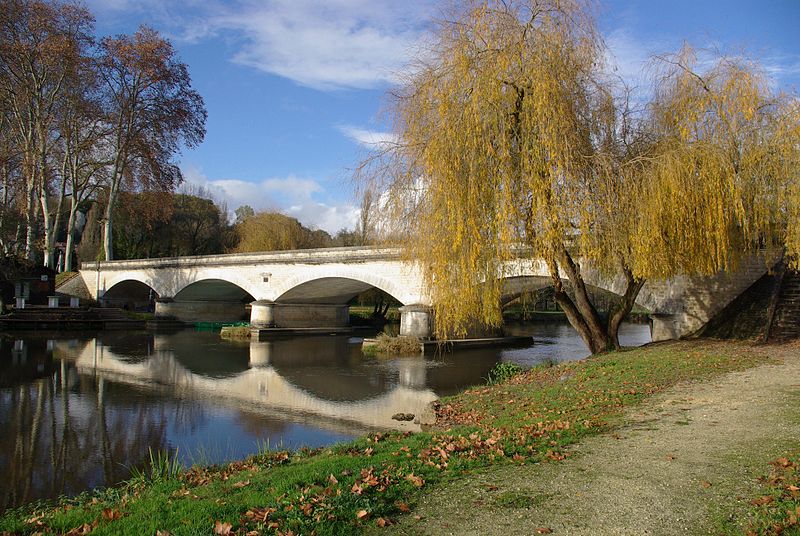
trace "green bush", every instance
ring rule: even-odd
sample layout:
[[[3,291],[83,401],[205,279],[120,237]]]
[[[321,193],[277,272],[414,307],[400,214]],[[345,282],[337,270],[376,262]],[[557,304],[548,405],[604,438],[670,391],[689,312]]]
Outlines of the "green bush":
[[[486,380],[488,385],[492,385],[505,382],[519,374],[523,371],[522,367],[514,363],[501,363],[496,364],[489,372]]]

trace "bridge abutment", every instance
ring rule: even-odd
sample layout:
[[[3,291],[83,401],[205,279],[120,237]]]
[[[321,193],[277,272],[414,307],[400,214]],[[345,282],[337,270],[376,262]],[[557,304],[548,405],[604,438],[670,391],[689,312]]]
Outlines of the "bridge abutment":
[[[650,317],[651,321],[651,338],[653,342],[657,342],[678,339],[688,334],[679,315],[673,314],[663,314],[651,313]]]
[[[349,306],[336,304],[304,304],[276,303],[269,300],[258,300],[251,303],[251,309],[250,322],[252,327],[257,328],[277,327],[284,328],[322,328],[345,327],[349,326]]]
[[[169,299],[158,299],[155,304],[155,317],[160,318],[172,318],[186,322],[234,322],[248,319],[246,305],[240,302],[222,301],[177,301]]]

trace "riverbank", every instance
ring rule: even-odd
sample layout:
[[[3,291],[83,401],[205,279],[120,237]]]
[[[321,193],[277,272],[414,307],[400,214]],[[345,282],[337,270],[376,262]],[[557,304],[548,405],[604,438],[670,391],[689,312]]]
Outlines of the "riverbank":
[[[611,432],[584,439],[567,450],[568,457],[560,464],[496,465],[477,471],[468,478],[454,480],[425,495],[416,506],[414,516],[404,516],[387,534],[463,535],[566,534],[577,536],[602,534],[699,535],[741,534],[754,535],[800,534],[800,389],[800,342],[793,345],[753,347],[753,352],[769,358],[759,366],[712,377],[708,381],[680,383],[626,410],[620,425]]]
[[[270,452],[222,467],[196,468],[177,476],[160,471],[133,480],[126,486],[86,495],[56,507],[12,511],[0,519],[0,531],[27,533],[45,530],[99,534],[153,534],[160,530],[173,534],[216,533],[294,533],[344,534],[401,521],[400,527],[411,526],[401,514],[414,508],[417,501],[448,482],[472,482],[486,468],[539,463],[548,467],[573,456],[567,448],[589,437],[615,430],[623,424],[627,410],[685,380],[706,380],[774,361],[768,350],[741,344],[693,341],[655,345],[583,361],[533,369],[503,384],[490,387],[476,387],[439,404],[435,429],[414,435],[398,433],[372,434],[352,443],[312,451]]]

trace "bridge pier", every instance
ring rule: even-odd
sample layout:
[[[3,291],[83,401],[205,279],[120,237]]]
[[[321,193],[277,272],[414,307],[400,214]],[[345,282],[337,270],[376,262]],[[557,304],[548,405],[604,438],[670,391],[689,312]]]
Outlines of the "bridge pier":
[[[400,331],[400,336],[412,336],[421,339],[429,339],[433,333],[433,316],[432,307],[420,304],[413,304],[404,306],[398,309],[401,314]]]
[[[247,316],[246,304],[236,301],[176,301],[169,298],[162,298],[155,301],[155,318],[173,318],[187,322],[233,322],[246,320]]]
[[[322,328],[345,327],[349,326],[349,306],[336,304],[306,304],[276,303],[269,300],[258,300],[251,303],[250,323],[253,328],[279,327],[284,328]]]

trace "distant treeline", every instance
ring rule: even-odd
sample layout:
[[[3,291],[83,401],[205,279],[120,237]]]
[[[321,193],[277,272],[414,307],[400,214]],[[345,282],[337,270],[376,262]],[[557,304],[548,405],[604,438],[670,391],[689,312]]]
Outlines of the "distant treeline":
[[[306,228],[296,219],[277,212],[256,212],[249,206],[239,207],[235,212],[235,220],[229,221],[226,204],[216,202],[211,194],[202,188],[184,188],[182,193],[163,192],[121,193],[114,215],[113,255],[115,259],[149,258],[228,253],[366,245],[371,242],[371,235],[358,225],[356,230],[342,229],[333,236],[323,230]],[[79,260],[94,260],[103,256],[99,219],[102,215],[102,206],[96,202],[85,206],[86,214],[79,229],[77,252]]]

